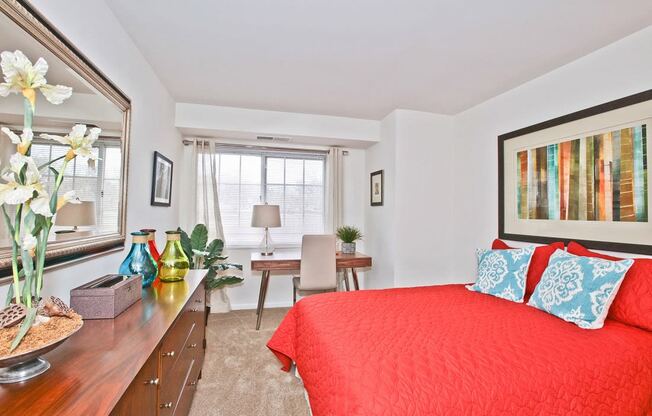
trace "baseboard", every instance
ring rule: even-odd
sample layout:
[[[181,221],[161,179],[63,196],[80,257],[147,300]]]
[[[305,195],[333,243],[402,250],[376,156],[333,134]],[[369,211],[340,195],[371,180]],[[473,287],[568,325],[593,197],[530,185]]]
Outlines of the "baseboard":
[[[247,310],[251,309],[252,310],[257,308],[257,303],[253,303],[233,304],[232,302],[231,306],[232,310]],[[293,302],[289,301],[289,302],[265,302],[265,308],[272,308],[291,307]]]

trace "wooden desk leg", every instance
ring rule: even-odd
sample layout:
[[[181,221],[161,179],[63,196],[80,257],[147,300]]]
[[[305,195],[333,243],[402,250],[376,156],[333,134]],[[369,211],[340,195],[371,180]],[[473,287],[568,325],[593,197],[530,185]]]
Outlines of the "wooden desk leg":
[[[261,302],[264,286],[265,277],[266,273],[266,270],[263,270],[261,274],[261,282],[259,292],[256,314],[259,315],[261,307]]]
[[[359,290],[359,284],[356,270],[354,269],[356,268],[351,268],[352,275],[354,284],[354,287],[356,291]]]
[[[263,311],[264,309],[264,305],[267,289],[269,282],[270,270],[265,270],[262,275],[261,284],[258,303],[257,316],[256,330],[259,330],[262,318]]]
[[[349,281],[348,274],[348,269],[343,269],[343,278],[345,285],[346,291],[350,291]]]

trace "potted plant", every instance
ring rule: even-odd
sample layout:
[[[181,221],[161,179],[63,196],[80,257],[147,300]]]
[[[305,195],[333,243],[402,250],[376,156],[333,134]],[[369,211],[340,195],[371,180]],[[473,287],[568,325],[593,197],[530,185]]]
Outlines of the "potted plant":
[[[356,227],[352,226],[340,226],[336,231],[336,236],[342,241],[341,250],[343,254],[354,254],[356,251],[356,241],[362,239],[362,234],[360,230]]]
[[[0,97],[6,97],[13,93],[23,95],[24,122],[22,132],[17,133],[4,126],[2,131],[16,147],[16,152],[10,158],[9,166],[3,169],[0,182],[0,206],[6,227],[11,238],[12,254],[12,282],[9,287],[4,309],[0,310],[0,384],[20,381],[33,377],[47,370],[50,365],[40,355],[54,348],[79,329],[83,323],[80,316],[59,299],[51,296],[42,299],[45,259],[48,241],[55,214],[67,203],[80,203],[73,190],[59,196],[59,190],[64,179],[66,168],[77,157],[85,158],[91,166],[97,158],[92,150],[92,145],[99,137],[100,129],[77,124],[67,136],[41,134],[41,138],[57,141],[68,148],[64,155],[38,166],[30,154],[33,136],[32,123],[36,106],[37,90],[52,104],[60,104],[72,95],[72,88],[64,86],[47,84],[45,76],[48,70],[48,63],[41,57],[34,64],[19,50],[13,52],[5,51],[0,54],[4,82],[0,84]],[[50,184],[40,174],[48,169],[56,179]]]
[[[210,308],[213,312],[224,313],[230,311],[230,301],[226,292],[226,287],[235,284],[240,283],[245,279],[233,273],[242,274],[243,265],[225,262],[229,258],[222,255],[224,246],[223,240],[219,239],[214,239],[208,244],[208,228],[203,224],[197,224],[193,229],[190,236],[180,228],[177,230],[181,232],[181,245],[190,262],[190,269],[207,269],[206,289],[211,292],[215,293],[216,297],[211,296]]]

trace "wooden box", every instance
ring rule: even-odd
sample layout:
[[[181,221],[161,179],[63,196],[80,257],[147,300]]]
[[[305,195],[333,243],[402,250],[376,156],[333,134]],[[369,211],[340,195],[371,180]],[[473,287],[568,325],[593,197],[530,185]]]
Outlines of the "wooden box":
[[[109,274],[71,290],[70,297],[71,307],[85,319],[113,319],[122,312],[141,298],[141,288],[142,276],[138,275],[129,276],[123,275]]]

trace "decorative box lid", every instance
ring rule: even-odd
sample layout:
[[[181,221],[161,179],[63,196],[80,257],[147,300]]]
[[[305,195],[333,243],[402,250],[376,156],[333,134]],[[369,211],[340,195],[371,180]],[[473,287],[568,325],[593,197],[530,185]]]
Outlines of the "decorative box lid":
[[[115,292],[126,286],[137,284],[140,289],[142,279],[142,275],[130,275],[108,274],[71,290],[71,296],[114,296]]]

